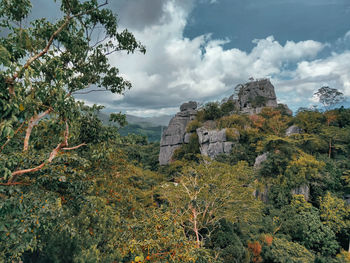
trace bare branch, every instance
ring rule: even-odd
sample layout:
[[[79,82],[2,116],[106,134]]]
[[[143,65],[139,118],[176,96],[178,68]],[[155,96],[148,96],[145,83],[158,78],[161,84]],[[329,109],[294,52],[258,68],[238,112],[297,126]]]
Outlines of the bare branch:
[[[66,147],[61,149],[64,150],[72,150],[77,149],[88,144],[84,143],[83,143],[82,144],[72,147],[68,148]]]
[[[101,91],[105,92],[110,90],[89,90],[91,91],[81,92],[72,92],[73,95],[86,94],[88,94],[92,92],[97,92]]]

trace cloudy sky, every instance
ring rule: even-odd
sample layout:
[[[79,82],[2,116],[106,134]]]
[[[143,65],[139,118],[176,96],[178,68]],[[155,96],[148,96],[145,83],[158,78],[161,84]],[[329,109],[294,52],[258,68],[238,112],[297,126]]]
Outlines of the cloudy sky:
[[[118,14],[120,29],[127,28],[146,46],[147,54],[115,54],[109,58],[111,63],[119,68],[122,75],[132,82],[133,86],[124,96],[107,94],[102,92],[78,97],[90,103],[105,104],[107,111],[119,111],[140,116],[149,116],[175,113],[181,103],[191,100],[202,102],[220,100],[232,94],[236,85],[247,81],[249,77],[260,78],[270,78],[275,88],[279,102],[286,103],[294,110],[301,106],[307,107],[315,104],[311,96],[317,89],[325,85],[338,89],[350,97],[350,0],[187,0],[110,0],[109,6]],[[41,5],[41,10],[45,10],[45,6]]]

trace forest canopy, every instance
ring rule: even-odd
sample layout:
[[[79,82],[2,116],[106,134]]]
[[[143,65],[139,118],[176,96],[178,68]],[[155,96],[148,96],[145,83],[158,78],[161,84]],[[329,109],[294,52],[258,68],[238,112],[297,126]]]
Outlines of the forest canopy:
[[[119,31],[117,16],[108,8],[107,2],[94,0],[69,0],[55,1],[63,14],[56,22],[43,18],[24,23],[33,8],[30,0],[0,0],[0,262],[270,262],[274,263],[301,262],[349,262],[350,210],[347,198],[350,193],[350,109],[331,107],[343,97],[337,90],[326,88],[326,96],[320,88],[319,99],[324,102],[325,111],[302,109],[294,116],[287,114],[286,108],[263,108],[261,112],[249,115],[235,112],[233,104],[212,102],[203,106],[185,129],[190,135],[189,142],[178,149],[169,165],[158,166],[159,143],[149,143],[146,137],[133,134],[121,137],[117,128],[125,124],[125,116],[115,113],[110,119],[119,123],[118,127],[104,125],[97,116],[104,106],[88,106],[74,98],[76,94],[85,92],[88,87],[122,95],[132,84],[120,75],[117,67],[111,65],[108,56],[114,52],[145,53],[145,47],[127,30]],[[219,155],[212,159],[201,155],[196,130],[209,124],[217,129],[226,129],[226,136],[233,146],[231,153]],[[285,133],[292,126],[297,126],[299,132]],[[260,106],[265,102],[260,99],[252,104]],[[262,155],[265,159],[259,163],[255,161]]]

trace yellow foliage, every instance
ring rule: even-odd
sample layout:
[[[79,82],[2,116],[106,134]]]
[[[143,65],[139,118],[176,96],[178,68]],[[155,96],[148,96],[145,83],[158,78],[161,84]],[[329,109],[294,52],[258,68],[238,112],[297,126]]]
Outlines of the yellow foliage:
[[[220,128],[234,128],[243,129],[248,126],[249,126],[250,122],[248,118],[244,115],[232,114],[234,115],[225,116],[217,120],[217,126]]]
[[[336,262],[349,263],[350,263],[350,253],[344,250],[342,250],[336,257],[338,261]]]
[[[226,131],[226,139],[229,141],[238,141],[240,136],[240,135],[237,129],[233,128],[227,128]]]

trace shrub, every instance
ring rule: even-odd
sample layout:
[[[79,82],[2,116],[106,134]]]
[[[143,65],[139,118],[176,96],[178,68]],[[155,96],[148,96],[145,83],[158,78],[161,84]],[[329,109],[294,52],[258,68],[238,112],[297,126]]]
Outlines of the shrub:
[[[227,128],[226,131],[226,139],[229,141],[234,141],[234,142],[239,140],[240,136],[240,134],[237,129],[233,128]]]
[[[313,262],[315,256],[303,246],[297,243],[291,242],[285,239],[278,238],[274,238],[271,247],[264,247],[265,249],[263,255],[264,262],[284,263],[291,262],[291,263],[296,262],[304,263]]]
[[[219,103],[215,102],[209,102],[211,103],[207,103],[204,108],[204,120],[215,120],[219,118],[223,115],[221,110],[219,106]]]
[[[198,161],[197,154],[201,153],[200,152],[200,147],[198,139],[198,135],[196,133],[192,133],[188,144],[183,144],[182,146],[175,150],[174,154],[173,155],[173,160],[179,160],[184,159],[190,161]]]
[[[230,100],[226,101],[228,102],[223,103],[220,107],[222,114],[222,115],[226,116],[224,115],[230,115],[230,113],[237,110],[235,106],[235,105],[234,101]]]
[[[219,128],[233,128],[244,129],[250,122],[247,117],[247,116],[235,114],[234,115],[226,116],[223,117],[216,121]]]
[[[188,123],[186,130],[187,133],[195,132],[197,128],[201,127],[202,125],[202,123],[196,119]]]

